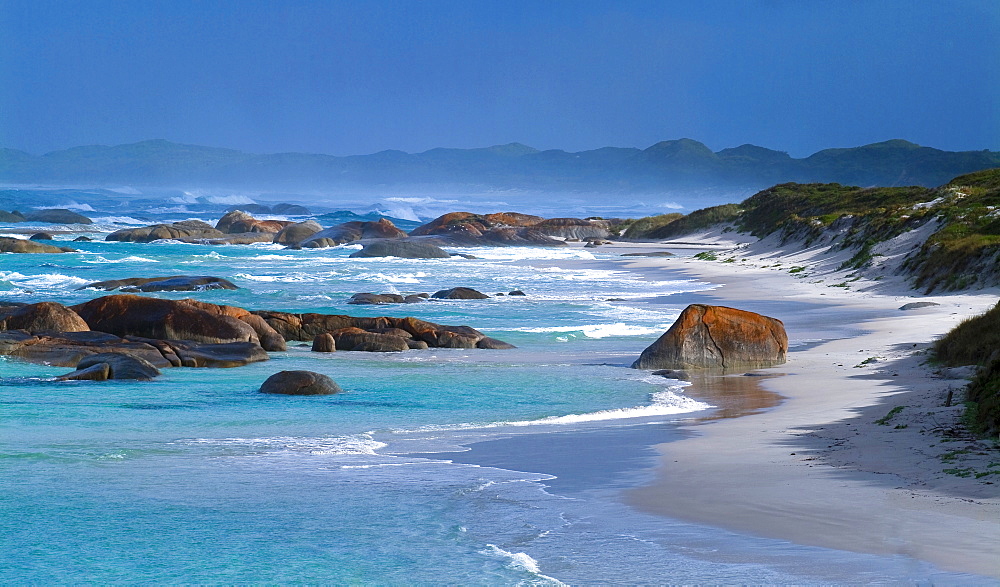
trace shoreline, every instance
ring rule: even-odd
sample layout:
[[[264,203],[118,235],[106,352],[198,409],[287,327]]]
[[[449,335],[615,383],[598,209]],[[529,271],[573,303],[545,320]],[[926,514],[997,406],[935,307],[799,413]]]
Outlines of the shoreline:
[[[959,369],[937,373],[921,363],[931,342],[963,319],[989,309],[998,299],[995,291],[927,296],[908,290],[898,278],[886,283],[859,279],[842,288],[846,274],[819,263],[808,280],[776,267],[783,260],[773,248],[769,254],[732,242],[729,250],[741,260],[728,263],[683,257],[625,258],[611,263],[652,277],[666,269],[719,286],[696,295],[712,303],[756,311],[784,320],[793,344],[785,364],[755,373],[783,373],[782,377],[755,377],[760,385],[784,398],[779,405],[745,415],[681,425],[689,436],[657,447],[661,460],[654,483],[624,492],[623,501],[640,511],[758,536],[788,540],[800,544],[863,553],[906,556],[933,563],[942,569],[1000,577],[1000,474],[958,476],[954,471],[989,472],[988,464],[1000,461],[1000,451],[990,443],[955,436],[964,374]],[[633,243],[612,246],[623,251],[670,249],[669,244]],[[938,302],[937,306],[902,312],[898,307],[915,299]],[[818,302],[815,319],[789,303]],[[956,393],[953,407],[942,406],[949,389]],[[706,245],[719,235],[705,235]],[[793,315],[781,315],[783,304]]]

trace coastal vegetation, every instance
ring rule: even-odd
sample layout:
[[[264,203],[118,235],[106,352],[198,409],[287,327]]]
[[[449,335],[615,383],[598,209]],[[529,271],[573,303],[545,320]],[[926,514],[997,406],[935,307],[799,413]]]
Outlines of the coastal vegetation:
[[[985,436],[995,436],[1000,433],[1000,303],[982,315],[967,319],[935,343],[934,358],[947,366],[960,366],[973,365],[978,367],[978,373],[967,388],[965,422],[973,433]]]
[[[835,250],[850,250],[852,255],[841,268],[861,270],[871,267],[889,240],[908,234],[917,234],[920,240],[912,251],[906,250],[899,269],[917,287],[928,293],[1000,285],[1000,167],[960,176],[937,188],[915,186],[866,188],[835,183],[783,183],[761,191],[740,203],[706,208],[669,221],[667,215],[655,217],[656,222],[646,219],[631,220],[624,237],[636,240],[673,238],[714,226],[738,230],[760,238],[774,237],[782,244],[800,243],[803,248],[823,243]]]

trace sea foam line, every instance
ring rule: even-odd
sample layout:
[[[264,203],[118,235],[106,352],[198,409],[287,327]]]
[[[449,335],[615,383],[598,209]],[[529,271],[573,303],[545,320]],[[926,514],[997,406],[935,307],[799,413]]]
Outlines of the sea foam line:
[[[546,582],[543,584],[567,585],[559,580],[541,573],[538,561],[526,553],[522,552],[515,553],[501,548],[493,544],[487,544],[487,549],[479,552],[485,555],[496,557],[507,561],[507,566],[516,569],[525,571]]]

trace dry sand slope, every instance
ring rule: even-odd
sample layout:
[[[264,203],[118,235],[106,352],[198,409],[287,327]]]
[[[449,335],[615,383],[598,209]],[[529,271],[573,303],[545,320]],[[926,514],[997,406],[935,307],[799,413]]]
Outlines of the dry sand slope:
[[[794,324],[803,302],[833,305],[826,314],[847,337],[830,339],[829,332],[790,331],[793,341],[825,340],[815,345],[793,345],[786,365],[760,371],[785,375],[759,379],[760,385],[785,397],[780,406],[747,416],[691,424],[692,438],[661,445],[662,462],[656,483],[630,492],[628,502],[642,509],[667,516],[800,543],[861,552],[901,554],[933,562],[943,568],[1000,577],[1000,451],[996,442],[977,441],[959,432],[960,406],[944,407],[949,389],[955,392],[955,405],[961,401],[962,372],[941,373],[924,364],[929,343],[966,317],[985,311],[999,299],[997,291],[979,291],[957,295],[923,296],[907,288],[901,278],[859,279],[839,268],[842,258],[819,250],[778,255],[773,243],[723,242],[730,234],[709,233],[683,239],[697,250],[719,250],[717,261],[684,258],[642,258],[625,262],[630,269],[653,275],[667,267],[722,286],[708,293],[707,301],[751,310],[760,305],[770,315]],[[911,301],[933,301],[941,305],[903,312],[898,307]],[[662,249],[664,245],[614,245],[623,251]]]

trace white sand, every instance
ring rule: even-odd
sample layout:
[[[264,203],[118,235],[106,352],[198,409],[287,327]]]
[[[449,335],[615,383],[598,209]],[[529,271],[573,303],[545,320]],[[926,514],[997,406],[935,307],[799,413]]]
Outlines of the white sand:
[[[922,364],[928,344],[966,317],[986,311],[997,302],[997,290],[927,297],[908,289],[902,278],[891,276],[892,258],[864,277],[838,268],[851,253],[832,253],[821,247],[789,255],[773,242],[717,244],[734,233],[715,233],[683,238],[698,250],[719,250],[716,262],[686,258],[624,258],[629,268],[653,275],[664,266],[724,286],[709,292],[715,303],[737,307],[770,301],[768,314],[789,321],[798,306],[784,302],[819,302],[836,305],[837,330],[854,329],[857,335],[791,350],[787,364],[762,372],[780,372],[788,375],[760,380],[761,384],[787,398],[780,406],[757,414],[690,425],[692,438],[661,445],[662,465],[656,484],[630,492],[627,501],[643,510],[675,518],[803,544],[861,552],[904,555],[934,563],[945,569],[1000,577],[1000,474],[982,474],[1000,470],[998,443],[953,436],[962,407],[943,407],[950,388],[959,405],[965,380]],[[663,250],[663,245],[613,245],[611,251]],[[941,305],[901,312],[900,305],[914,301],[934,301]],[[793,340],[828,339],[828,333],[794,332]],[[896,406],[906,406],[883,425],[876,422]]]

